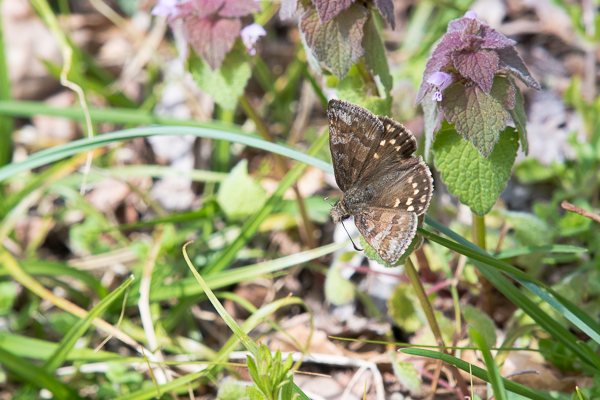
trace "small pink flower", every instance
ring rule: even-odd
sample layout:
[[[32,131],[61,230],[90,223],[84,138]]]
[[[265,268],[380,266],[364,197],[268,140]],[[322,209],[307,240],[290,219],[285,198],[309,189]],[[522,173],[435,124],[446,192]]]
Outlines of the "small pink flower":
[[[442,93],[453,81],[453,76],[445,72],[439,71],[430,75],[426,82],[436,89],[433,93],[432,100],[439,102],[442,100]]]
[[[171,21],[181,16],[181,10],[180,6],[187,1],[173,0],[158,0],[156,5],[152,8],[151,14],[157,16],[162,16],[167,17],[168,20]]]
[[[247,50],[250,55],[256,55],[256,50],[255,45],[259,38],[266,35],[266,32],[262,26],[256,23],[247,26],[242,29],[240,34],[243,42]]]
[[[478,18],[476,13],[473,11],[470,10],[465,13],[464,18],[475,19],[477,19]]]

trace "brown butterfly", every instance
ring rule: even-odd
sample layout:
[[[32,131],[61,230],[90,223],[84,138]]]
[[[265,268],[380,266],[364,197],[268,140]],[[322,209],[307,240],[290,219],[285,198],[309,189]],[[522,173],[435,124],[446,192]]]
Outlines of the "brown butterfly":
[[[415,236],[419,217],[425,213],[429,205],[433,190],[433,183],[430,170],[420,157],[413,156],[417,145],[415,137],[401,124],[389,118],[376,116],[365,109],[347,102],[338,100],[331,100],[328,105],[328,114],[330,134],[330,146],[336,182],[343,192],[342,198],[331,208],[331,215],[334,222],[339,222],[352,216],[359,231],[369,244],[374,248],[384,261],[394,265],[403,254]]]

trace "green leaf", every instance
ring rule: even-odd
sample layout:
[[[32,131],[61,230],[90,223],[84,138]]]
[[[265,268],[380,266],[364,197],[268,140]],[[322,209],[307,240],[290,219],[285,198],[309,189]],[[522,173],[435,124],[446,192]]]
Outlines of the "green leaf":
[[[368,10],[361,4],[354,4],[334,18],[322,24],[315,9],[311,8],[301,17],[300,28],[304,42],[307,47],[307,53],[311,53],[316,59],[333,73],[340,78],[346,75],[351,66],[365,53],[362,44],[364,25],[368,16]]]
[[[422,393],[422,386],[421,375],[412,363],[408,362],[397,361],[392,363],[394,374],[402,386],[409,391],[411,395],[416,396],[420,396]]]
[[[393,321],[406,332],[415,332],[423,325],[423,321],[419,318],[418,311],[414,305],[418,303],[416,296],[412,287],[408,284],[403,283],[398,285],[391,296],[388,301],[388,312]]]
[[[500,135],[500,140],[488,158],[484,158],[469,142],[463,139],[452,129],[445,129],[437,134],[433,147],[435,163],[451,193],[459,197],[460,201],[470,207],[473,212],[479,215],[483,215],[490,211],[510,177],[511,169],[516,156],[518,145],[517,135],[513,128],[508,128]]]
[[[229,219],[241,219],[256,213],[265,203],[267,199],[266,191],[248,175],[247,168],[247,160],[242,160],[236,165],[228,176],[222,183],[218,191],[217,200],[221,208],[225,213]]]
[[[234,110],[237,104],[239,96],[243,95],[247,83],[251,75],[251,68],[244,50],[240,48],[235,48],[228,53],[223,63],[219,69],[214,70],[205,62],[193,53],[189,56],[189,70],[200,88],[208,93],[215,101],[218,105],[227,110]]]
[[[328,302],[334,305],[342,305],[350,303],[355,299],[355,288],[353,283],[341,275],[340,270],[340,264],[336,263],[328,269],[325,281],[325,296]]]
[[[18,288],[15,282],[10,281],[6,282],[0,282],[0,316],[4,316],[9,314],[15,301],[16,297],[18,293]]]
[[[360,72],[358,65],[353,65],[346,76],[335,85],[339,97],[342,99],[365,108],[377,115],[389,115],[391,107],[391,97],[381,97],[368,94],[370,92],[372,92],[372,88],[367,86]]]
[[[390,73],[384,44],[380,33],[377,29],[373,17],[371,16],[366,23],[364,30],[363,46],[365,49],[365,60],[375,80],[380,82],[383,87],[384,91],[379,93],[380,97],[388,97],[393,85],[393,79]]]
[[[478,331],[483,337],[488,345],[489,346],[494,346],[496,342],[496,333],[495,326],[494,322],[490,318],[490,317],[478,309],[469,305],[465,305],[462,310],[463,315],[467,323],[467,326],[471,327]]]
[[[492,87],[492,93],[488,94],[475,85],[466,87],[461,83],[455,83],[445,90],[441,104],[446,119],[454,125],[459,133],[466,139],[472,143],[482,156],[488,157],[491,153],[499,139],[500,131],[505,128],[508,115],[501,101],[493,96],[496,88]],[[494,82],[494,86],[499,85],[497,78]]]
[[[513,229],[517,240],[524,246],[541,246],[551,244],[554,236],[553,229],[544,221],[533,214],[523,212],[505,211],[504,210],[500,212],[506,219],[508,223]]]

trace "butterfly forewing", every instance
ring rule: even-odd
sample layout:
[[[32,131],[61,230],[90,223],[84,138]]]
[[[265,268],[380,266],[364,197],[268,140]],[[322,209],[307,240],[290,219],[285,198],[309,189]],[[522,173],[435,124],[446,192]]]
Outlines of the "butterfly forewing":
[[[345,191],[356,182],[371,149],[374,145],[376,140],[381,137],[384,129],[382,122],[368,111],[352,104],[337,100],[330,100],[328,107],[328,115],[330,131],[330,148],[333,162],[336,181],[341,190]]]
[[[373,207],[369,207],[362,212],[355,216],[355,223],[358,229],[365,239],[378,253],[384,261],[393,264],[399,259],[409,246],[415,236],[417,224],[417,215],[412,212],[405,212],[392,209]]]

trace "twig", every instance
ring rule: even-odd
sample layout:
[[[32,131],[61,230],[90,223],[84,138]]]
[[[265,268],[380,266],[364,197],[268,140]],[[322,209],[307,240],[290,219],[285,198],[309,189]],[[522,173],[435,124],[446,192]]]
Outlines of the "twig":
[[[595,214],[575,205],[565,200],[564,199],[561,203],[561,207],[566,210],[572,212],[576,213],[592,220],[598,223],[600,223],[600,215]]]

